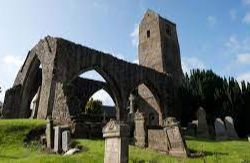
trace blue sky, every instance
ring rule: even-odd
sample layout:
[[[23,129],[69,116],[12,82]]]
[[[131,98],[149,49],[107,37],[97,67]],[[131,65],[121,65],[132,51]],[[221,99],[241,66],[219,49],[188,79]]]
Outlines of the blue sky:
[[[24,60],[27,53],[39,40],[48,35],[65,38],[70,40],[102,51],[111,53],[120,58],[133,62],[137,61],[138,24],[146,10],[149,8],[157,12],[162,16],[169,19],[177,24],[177,27],[181,51],[182,65],[184,71],[188,73],[190,69],[195,68],[211,69],[221,76],[232,76],[240,80],[244,79],[250,81],[250,0],[156,0],[152,1],[146,0],[63,0],[0,0],[0,84],[4,92],[0,94],[0,100],[3,100],[5,90],[12,85],[17,72]]]

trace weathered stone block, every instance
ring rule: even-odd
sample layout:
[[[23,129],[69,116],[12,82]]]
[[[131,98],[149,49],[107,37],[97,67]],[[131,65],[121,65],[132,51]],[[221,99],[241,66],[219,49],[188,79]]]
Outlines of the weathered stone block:
[[[230,139],[238,139],[238,136],[235,130],[233,118],[229,116],[226,116],[224,121],[225,121],[226,130],[227,134],[227,137]]]
[[[137,111],[135,114],[135,131],[134,135],[135,143],[136,146],[141,147],[143,148],[147,146],[147,131],[145,125],[145,119],[143,113],[138,110]]]
[[[55,128],[54,126],[54,132],[55,130],[54,135],[54,152],[59,153],[63,152],[62,151],[62,145],[61,142],[62,144],[61,140],[62,142],[61,135],[62,137],[61,132],[61,127],[60,126],[56,126]]]
[[[216,140],[226,140],[227,138],[226,130],[225,127],[224,123],[220,118],[216,118],[215,122],[214,123],[215,130],[216,136]]]
[[[129,134],[129,127],[128,125],[118,121],[110,120],[103,129],[103,136],[105,139],[105,148],[104,159],[104,163],[127,163],[128,161],[128,148],[129,142],[128,138]]]
[[[71,144],[71,138],[70,131],[68,130],[66,130],[62,132],[62,148],[63,152],[67,152],[70,148]]]
[[[205,138],[209,138],[209,130],[206,117],[206,113],[204,109],[201,107],[200,107],[197,112],[198,125],[197,128],[197,136],[200,137]]]
[[[170,117],[165,120],[164,125],[165,128],[164,128],[167,133],[169,141],[170,146],[169,153],[171,155],[179,157],[186,157],[188,156],[188,152],[185,140],[182,134],[181,129],[179,123],[180,122],[177,122],[175,118],[171,117]]]

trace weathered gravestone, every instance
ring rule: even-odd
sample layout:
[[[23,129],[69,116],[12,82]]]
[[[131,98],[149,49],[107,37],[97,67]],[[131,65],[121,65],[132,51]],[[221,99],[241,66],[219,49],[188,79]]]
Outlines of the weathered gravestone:
[[[62,148],[63,152],[67,152],[70,148],[71,142],[71,138],[70,131],[68,130],[66,130],[62,132]]]
[[[137,111],[135,114],[135,119],[134,117],[135,125],[135,134],[134,132],[135,145],[139,147],[143,147],[143,148],[147,146],[147,142],[146,144],[147,139],[147,135],[145,125],[145,119],[143,113],[138,110]]]
[[[197,135],[198,137],[207,138],[209,137],[209,131],[206,117],[206,113],[204,109],[201,107],[200,107],[197,112],[197,116],[198,122],[197,130],[195,131],[197,131]]]
[[[54,137],[53,128],[53,121],[50,116],[49,118],[48,116],[47,120],[46,129],[45,133],[46,132],[45,136],[46,134],[46,141],[47,147],[48,149],[52,149],[53,147],[53,135]]]
[[[105,139],[105,148],[104,159],[104,163],[127,163],[128,161],[128,152],[129,138],[128,140],[129,132],[129,126],[126,124],[122,122],[116,121],[111,119],[106,125],[103,129],[103,136]]]
[[[226,130],[227,136],[229,139],[238,139],[238,136],[235,130],[233,118],[229,116],[226,116],[224,121],[225,121]]]
[[[59,153],[61,153],[62,149],[61,140],[61,135],[62,137],[61,132],[61,127],[60,126],[56,126],[55,128],[54,126],[54,152]]]
[[[215,122],[214,123],[216,138],[216,140],[223,140],[227,139],[226,131],[224,123],[220,118],[216,118]]]
[[[167,133],[167,134],[169,141],[169,154],[173,156],[182,157],[187,157],[188,155],[188,153],[186,143],[181,131],[181,128],[179,122],[173,117],[168,117],[164,122],[164,129]]]

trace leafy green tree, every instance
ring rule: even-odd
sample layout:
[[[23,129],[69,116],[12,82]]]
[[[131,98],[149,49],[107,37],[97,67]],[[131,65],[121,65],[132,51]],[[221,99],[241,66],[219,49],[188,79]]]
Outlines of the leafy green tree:
[[[87,103],[85,108],[85,112],[88,114],[92,114],[101,115],[103,112],[102,106],[102,102],[99,100],[94,100],[92,97]]]

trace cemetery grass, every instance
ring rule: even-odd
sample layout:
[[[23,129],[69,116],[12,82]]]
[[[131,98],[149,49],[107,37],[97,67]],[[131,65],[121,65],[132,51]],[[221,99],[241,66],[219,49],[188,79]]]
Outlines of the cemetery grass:
[[[103,162],[104,152],[104,140],[97,140],[77,139],[75,143],[79,146],[82,146],[82,152],[71,156],[63,156],[52,154],[50,154],[43,150],[39,144],[35,142],[29,143],[25,145],[24,140],[31,129],[44,127],[47,121],[37,120],[32,120],[27,119],[23,120],[0,120],[0,162],[21,162],[25,163],[48,162],[54,163],[55,162],[71,162]],[[246,140],[230,141],[223,141],[217,142],[203,139],[188,138],[187,141],[188,148],[195,152],[200,152],[204,153],[204,157],[190,158],[176,158],[164,155],[148,149],[140,149],[130,145],[129,156],[129,162],[150,162],[154,163],[159,162],[174,162],[185,162],[189,163],[198,162],[219,162],[226,163],[230,162],[235,163],[250,163],[250,144]]]

